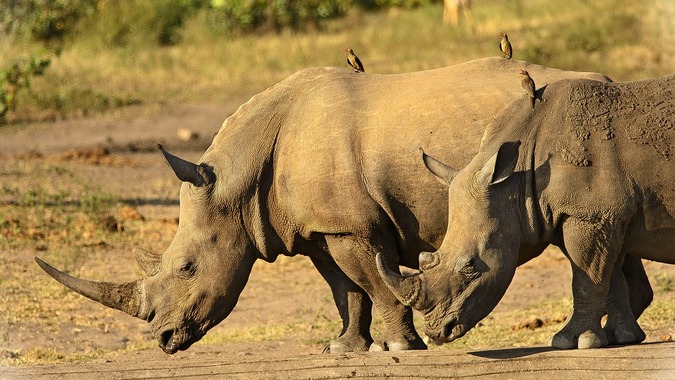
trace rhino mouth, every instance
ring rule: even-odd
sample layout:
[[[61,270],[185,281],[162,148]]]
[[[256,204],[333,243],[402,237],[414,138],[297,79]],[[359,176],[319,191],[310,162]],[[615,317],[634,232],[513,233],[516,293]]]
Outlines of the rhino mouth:
[[[427,334],[430,338],[439,343],[448,343],[453,341],[464,336],[470,329],[470,327],[463,323],[460,323],[458,317],[451,317],[444,323],[442,328],[437,331],[429,331]]]
[[[186,350],[194,343],[200,340],[203,335],[199,330],[188,328],[180,329],[176,328],[166,329],[158,335],[159,347],[167,354],[174,354],[178,351]]]

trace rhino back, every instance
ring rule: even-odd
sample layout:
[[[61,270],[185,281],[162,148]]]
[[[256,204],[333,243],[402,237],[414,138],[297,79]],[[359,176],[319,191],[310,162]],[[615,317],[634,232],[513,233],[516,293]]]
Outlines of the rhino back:
[[[421,72],[391,75],[357,75],[345,70],[330,68],[307,69],[297,74],[302,85],[293,85],[285,113],[287,119],[279,131],[274,152],[274,202],[284,215],[285,224],[290,227],[289,235],[297,233],[306,238],[321,234],[362,234],[366,236],[374,230],[394,230],[402,252],[412,252],[410,266],[416,265],[416,252],[440,245],[447,221],[447,190],[426,171],[420,158],[419,147],[458,168],[464,167],[476,152],[485,127],[506,104],[522,96],[517,68],[524,67],[543,84],[566,78],[587,77],[604,81],[608,78],[596,74],[568,72],[502,59],[483,59],[459,65]]]

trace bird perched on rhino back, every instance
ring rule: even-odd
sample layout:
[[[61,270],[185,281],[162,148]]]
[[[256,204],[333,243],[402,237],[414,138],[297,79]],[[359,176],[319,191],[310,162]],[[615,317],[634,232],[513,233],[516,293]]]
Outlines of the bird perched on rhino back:
[[[536,95],[535,94],[536,88],[534,80],[530,77],[528,72],[520,68],[519,74],[524,76],[521,83],[523,88],[529,97],[530,97],[532,110],[534,108],[535,100]]]
[[[348,54],[347,59],[347,63],[353,68],[355,72],[360,73],[364,73],[365,71],[363,66],[359,58],[355,55],[354,51],[350,48],[345,48],[345,52],[349,53]]]
[[[512,57],[512,47],[508,39],[508,35],[504,32],[500,32],[500,35],[502,38],[499,45],[500,50],[503,54],[504,58],[509,59],[513,58]]]

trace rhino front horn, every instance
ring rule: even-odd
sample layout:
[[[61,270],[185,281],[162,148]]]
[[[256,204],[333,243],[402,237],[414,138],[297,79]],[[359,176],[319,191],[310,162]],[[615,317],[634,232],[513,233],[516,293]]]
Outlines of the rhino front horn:
[[[419,303],[422,290],[422,282],[419,274],[411,276],[403,276],[393,271],[386,265],[382,254],[378,253],[376,256],[376,262],[379,273],[387,286],[402,304],[417,309],[416,305]]]
[[[71,276],[56,269],[39,258],[35,257],[37,264],[52,277],[67,287],[84,296],[100,303],[106,306],[122,311],[132,316],[145,319],[147,313],[143,311],[144,287],[142,280],[118,284],[106,282],[97,282],[86,280]]]

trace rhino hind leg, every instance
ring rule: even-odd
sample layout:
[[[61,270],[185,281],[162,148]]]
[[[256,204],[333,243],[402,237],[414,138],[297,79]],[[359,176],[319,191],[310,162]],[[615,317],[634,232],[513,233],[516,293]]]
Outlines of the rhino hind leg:
[[[338,307],[343,323],[343,328],[338,338],[334,339],[324,348],[323,353],[330,353],[364,352],[369,350],[373,342],[369,329],[372,318],[371,314],[372,304],[367,294],[360,289],[357,291],[348,291],[342,298],[347,298],[347,305],[343,305]]]
[[[346,275],[326,253],[319,256],[314,255],[310,258],[318,271],[330,286],[337,309],[342,320],[343,327],[339,336],[323,349],[323,353],[363,352],[368,350],[373,341],[370,332],[370,327],[372,320],[372,302],[366,293],[352,281]]]
[[[634,316],[636,319],[640,317],[642,313],[652,302],[654,294],[643,265],[642,260],[638,257],[627,254],[622,265],[622,271],[628,286],[630,301],[630,306]]]
[[[351,235],[345,236],[326,236],[326,241],[331,255],[346,275],[354,281],[358,286],[366,291],[379,311],[386,325],[386,330],[383,335],[383,341],[371,344],[370,351],[377,351],[388,350],[392,351],[426,349],[426,345],[414,328],[412,309],[402,304],[388,288],[378,273],[375,257],[378,251],[389,254],[396,252],[394,245],[381,238],[362,238]]]
[[[626,344],[635,344],[641,342],[647,337],[636,321],[635,308],[631,303],[635,301],[630,297],[628,282],[624,274],[627,269],[622,270],[617,264],[613,273],[607,303],[607,321],[603,329],[605,331],[609,345]],[[623,266],[630,265],[634,266],[638,264],[644,273],[640,259],[631,256],[627,256]],[[628,270],[639,270],[635,268],[628,268]],[[632,285],[637,286],[641,284],[637,283]]]

